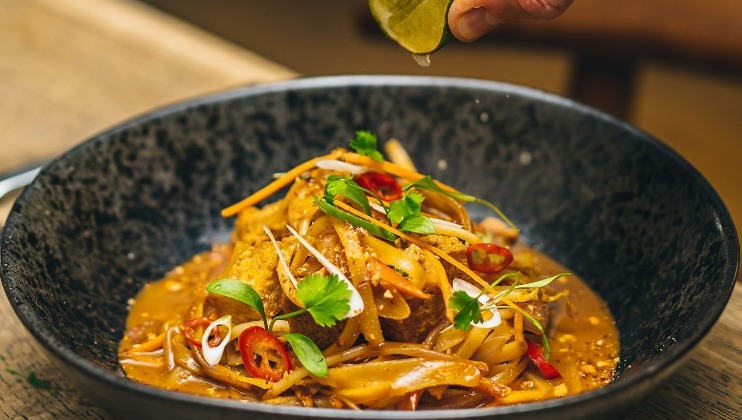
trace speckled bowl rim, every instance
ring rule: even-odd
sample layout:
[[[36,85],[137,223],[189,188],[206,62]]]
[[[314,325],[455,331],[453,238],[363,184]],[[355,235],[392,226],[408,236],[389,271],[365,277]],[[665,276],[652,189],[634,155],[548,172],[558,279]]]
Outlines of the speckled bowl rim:
[[[706,190],[714,201],[713,207],[721,210],[718,224],[729,257],[718,285],[726,288],[726,299],[711,308],[705,321],[694,331],[663,354],[652,364],[637,374],[594,391],[563,398],[512,406],[468,410],[402,411],[351,411],[317,408],[286,407],[209,398],[164,390],[130,381],[80,357],[57,341],[31,307],[16,299],[14,285],[16,280],[4,264],[0,268],[3,285],[12,306],[19,318],[39,343],[55,357],[93,379],[103,381],[114,388],[180,403],[196,404],[216,410],[226,408],[269,415],[285,415],[299,418],[336,417],[359,419],[413,419],[482,418],[499,415],[547,414],[554,409],[611,399],[646,381],[662,381],[683,361],[714,325],[726,306],[734,288],[739,264],[739,241],[734,224],[722,200],[704,177],[680,155],[650,135],[616,118],[571,100],[535,89],[499,82],[465,78],[385,75],[356,75],[301,78],[265,84],[241,87],[169,105],[131,119],[92,137],[51,162],[48,167],[60,165],[67,159],[86,151],[93,144],[103,142],[113,134],[155,119],[198,106],[277,92],[349,87],[353,86],[438,87],[473,89],[500,94],[510,94],[572,110],[616,126],[656,149],[659,154],[681,166],[701,189]],[[12,233],[21,221],[17,209],[33,196],[33,188],[27,188],[14,205],[3,231],[0,258],[6,253],[6,236]]]

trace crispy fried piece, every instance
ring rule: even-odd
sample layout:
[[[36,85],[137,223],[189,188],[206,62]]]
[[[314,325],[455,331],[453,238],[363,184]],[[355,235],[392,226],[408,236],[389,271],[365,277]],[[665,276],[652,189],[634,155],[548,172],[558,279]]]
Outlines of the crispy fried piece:
[[[420,237],[421,240],[440,249],[448,254],[452,257],[465,265],[467,265],[466,255],[467,245],[461,240],[455,237],[442,235],[429,235]],[[450,280],[454,278],[470,279],[470,276],[444,260],[440,260],[443,266],[449,279]]]
[[[276,271],[278,259],[271,242],[260,242],[254,245],[238,242],[235,246],[235,255],[224,271],[222,278],[234,278],[242,281],[251,286],[262,298],[267,316],[272,317],[280,311],[280,300],[283,294]],[[252,308],[242,303],[230,298],[211,293],[207,299],[208,304],[215,308],[218,314],[231,314],[235,324],[247,321],[262,319],[260,315]]]

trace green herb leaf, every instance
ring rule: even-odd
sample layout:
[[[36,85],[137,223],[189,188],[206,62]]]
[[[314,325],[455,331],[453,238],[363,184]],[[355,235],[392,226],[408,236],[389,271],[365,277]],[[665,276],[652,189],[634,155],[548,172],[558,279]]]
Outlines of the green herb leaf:
[[[352,294],[346,283],[340,280],[337,275],[327,276],[316,274],[310,274],[302,281],[298,283],[296,294],[297,298],[304,304],[304,308],[311,314],[317,324],[324,327],[330,327],[335,325],[337,321],[344,319],[350,308],[350,298]]]
[[[288,341],[301,364],[314,376],[323,378],[328,375],[328,367],[323,354],[314,342],[306,336],[296,333],[289,333],[281,336]]]
[[[400,223],[406,216],[419,214],[421,209],[421,204],[424,200],[424,196],[417,192],[407,192],[401,199],[393,201],[389,205],[389,210],[387,214],[387,218],[394,223]]]
[[[493,204],[487,201],[474,196],[458,192],[449,191],[442,188],[429,176],[427,176],[404,186],[402,190],[406,191],[412,188],[416,188],[422,190],[426,190],[442,194],[463,202],[475,202],[486,206],[498,215],[498,217],[515,230],[518,230],[514,223],[498,208]]]
[[[421,208],[421,204],[424,200],[424,196],[418,192],[410,191],[405,194],[401,199],[391,202],[387,214],[387,218],[391,221],[398,224],[398,228],[403,231],[408,232],[424,234],[431,234],[435,232],[435,228],[431,220],[427,217],[420,214]]]
[[[374,160],[378,162],[384,162],[384,157],[377,149],[377,145],[378,141],[375,135],[368,131],[356,131],[356,137],[350,141],[350,147],[358,154],[371,157]]]
[[[571,275],[571,273],[565,272],[566,273],[561,273],[541,280],[529,283],[520,284],[514,288],[519,289],[526,289],[539,288],[544,287],[548,285],[559,278],[564,277]]]
[[[472,327],[471,323],[479,321],[479,315],[480,309],[478,300],[468,295],[465,291],[461,290],[454,292],[449,300],[449,304],[452,309],[457,312],[454,318],[454,328],[464,331],[469,331]]]
[[[390,232],[374,224],[354,215],[341,210],[329,203],[323,198],[315,197],[315,202],[323,212],[339,220],[348,222],[355,227],[359,227],[364,229],[373,235],[389,241],[395,241],[398,237]]]
[[[454,311],[458,311],[454,317],[454,327],[460,330],[467,331],[471,328],[471,322],[476,323],[481,321],[479,314],[480,312],[491,309],[496,306],[498,302],[514,290],[518,283],[518,279],[522,276],[520,273],[507,273],[502,275],[479,293],[478,297],[471,297],[465,292],[461,290],[454,292],[449,300],[449,305]],[[478,298],[484,294],[488,293],[494,287],[509,277],[516,278],[515,282],[507,289],[495,295],[493,299],[481,308],[479,303]]]
[[[329,204],[334,204],[334,199],[336,195],[341,195],[346,197],[360,206],[363,211],[368,215],[372,214],[366,190],[359,185],[352,179],[337,175],[328,176],[325,188],[325,199]]]
[[[399,223],[398,228],[403,231],[428,235],[435,233],[435,227],[432,222],[429,218],[420,214],[415,215],[411,215],[406,217]]]
[[[212,282],[207,286],[206,290],[211,293],[231,298],[239,301],[254,308],[262,316],[266,330],[268,328],[265,311],[262,300],[258,294],[251,286],[236,279],[220,279]]]

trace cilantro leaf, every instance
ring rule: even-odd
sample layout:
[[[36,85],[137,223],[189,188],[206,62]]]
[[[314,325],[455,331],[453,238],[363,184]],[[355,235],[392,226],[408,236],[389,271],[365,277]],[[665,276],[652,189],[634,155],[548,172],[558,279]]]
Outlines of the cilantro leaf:
[[[341,195],[346,197],[360,206],[363,211],[368,215],[372,214],[366,190],[359,185],[352,179],[337,175],[328,175],[327,182],[325,188],[325,200],[332,205],[336,195]]]
[[[327,276],[316,274],[310,274],[302,281],[298,283],[296,294],[297,298],[304,304],[304,309],[310,313],[318,325],[325,327],[330,327],[335,325],[337,321],[344,319],[350,308],[350,298],[352,294],[346,283],[340,280],[337,275]]]
[[[352,214],[346,212],[329,203],[323,198],[315,197],[315,203],[323,212],[339,220],[347,222],[353,226],[363,228],[371,234],[389,241],[395,241],[398,237],[390,232],[374,224]]]
[[[282,335],[289,343],[301,364],[305,368],[314,376],[323,378],[328,375],[328,367],[323,354],[314,342],[309,338],[303,335],[296,333],[288,333]]]
[[[424,200],[424,196],[418,192],[412,191],[408,191],[401,199],[391,202],[387,214],[387,218],[391,221],[398,224],[398,228],[403,231],[408,232],[424,234],[431,234],[435,232],[435,227],[429,218],[420,214],[421,208],[421,204]]]
[[[424,196],[422,194],[413,191],[405,194],[401,199],[393,201],[389,205],[389,210],[387,214],[387,218],[394,223],[400,223],[405,217],[410,215],[419,214],[421,209],[421,204],[424,200]]]
[[[454,292],[449,300],[449,304],[452,309],[457,312],[454,318],[454,328],[464,331],[469,331],[472,327],[471,323],[479,321],[479,315],[480,309],[478,300],[468,295],[466,292],[460,290],[455,292]]]
[[[432,222],[429,218],[423,215],[419,214],[406,216],[398,225],[398,228],[403,231],[428,235],[435,233],[435,227]]]
[[[378,162],[384,162],[384,157],[377,149],[377,137],[369,131],[356,131],[356,137],[350,141],[350,146],[354,151],[360,155],[367,156]]]
[[[406,191],[412,188],[416,188],[422,190],[426,190],[442,194],[463,202],[472,202],[484,205],[491,209],[502,220],[512,228],[517,231],[518,229],[512,221],[497,207],[493,204],[487,201],[477,197],[459,192],[446,190],[439,186],[432,177],[427,176],[404,186],[402,190]]]
[[[267,321],[263,303],[257,292],[249,285],[237,279],[220,279],[210,282],[206,289],[208,292],[237,300],[255,309],[262,317],[266,329],[268,329]]]

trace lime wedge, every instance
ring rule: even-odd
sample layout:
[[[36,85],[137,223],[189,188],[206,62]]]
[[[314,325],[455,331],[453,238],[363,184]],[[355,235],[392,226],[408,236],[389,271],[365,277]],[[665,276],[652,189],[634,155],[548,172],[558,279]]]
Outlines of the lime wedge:
[[[372,14],[380,27],[386,35],[408,51],[414,54],[423,55],[433,53],[445,45],[451,37],[447,22],[447,16],[448,10],[453,0],[369,0],[370,9]]]

